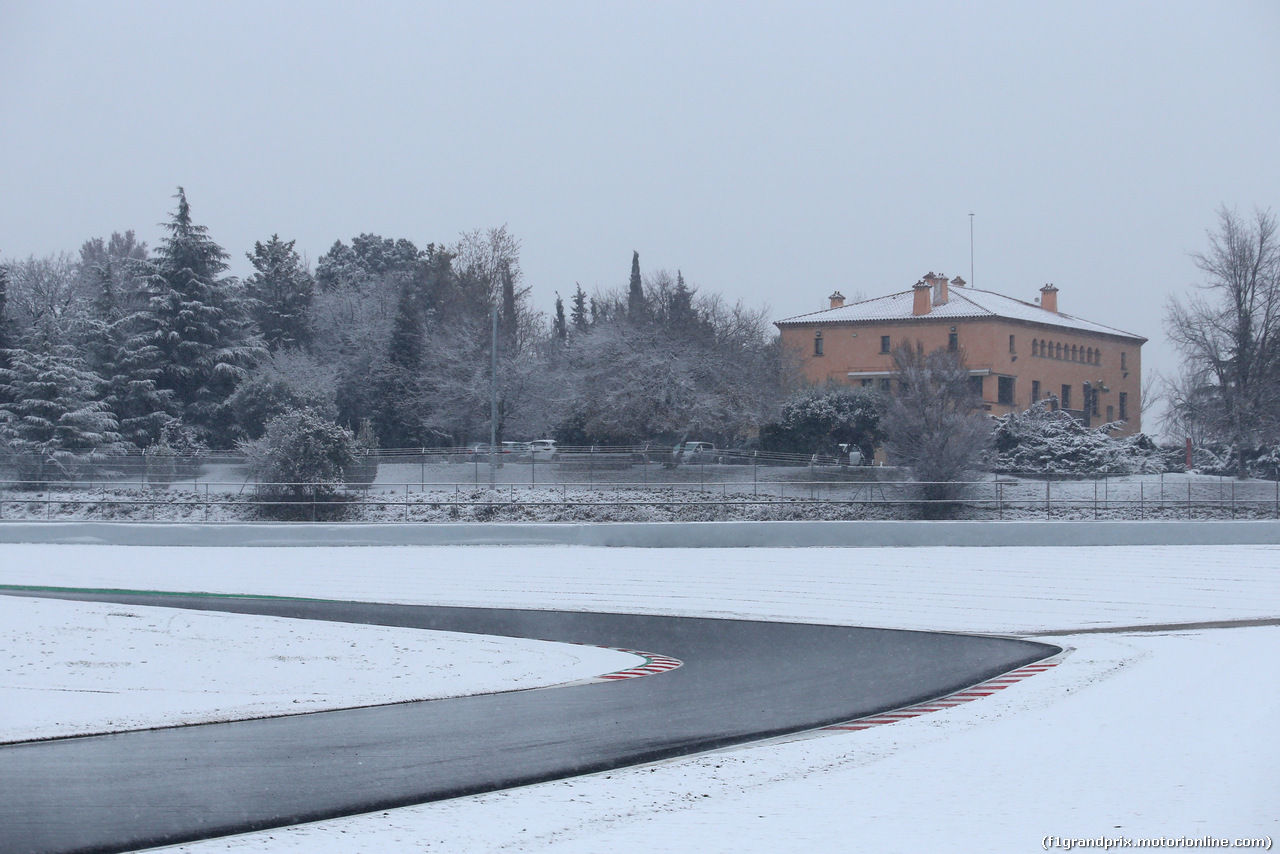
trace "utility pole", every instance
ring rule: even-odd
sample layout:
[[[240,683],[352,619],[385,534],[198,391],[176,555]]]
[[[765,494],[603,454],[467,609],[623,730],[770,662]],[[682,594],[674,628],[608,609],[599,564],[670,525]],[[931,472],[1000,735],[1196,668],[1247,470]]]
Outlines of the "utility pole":
[[[974,286],[974,219],[975,214],[971,211],[969,215],[970,220],[971,254],[971,274],[969,284],[970,286]]]
[[[491,381],[491,432],[489,468],[491,486],[495,485],[495,458],[498,453],[496,428],[498,412],[497,391],[497,358],[498,336],[498,308],[495,304],[492,315]]]

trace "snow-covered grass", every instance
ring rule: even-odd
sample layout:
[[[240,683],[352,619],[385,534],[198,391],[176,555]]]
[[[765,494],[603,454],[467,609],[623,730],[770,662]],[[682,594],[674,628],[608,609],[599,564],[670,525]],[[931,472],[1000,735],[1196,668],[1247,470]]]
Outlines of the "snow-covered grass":
[[[584,679],[633,666],[644,660],[631,654],[592,647],[454,633],[133,606],[0,596],[0,710],[0,742],[252,717],[532,688]]]
[[[1276,836],[1280,781],[1280,684],[1274,677],[1280,628],[1263,627],[1138,634],[1077,634],[1082,628],[1280,617],[1280,548],[1270,547],[641,550],[539,547],[213,549],[0,545],[0,583],[238,592],[377,601],[687,614],[995,633],[1062,632],[1050,640],[1073,649],[1062,665],[980,701],[871,730],[768,744],[443,803],[182,846],[182,851],[344,854],[413,851],[933,851],[1035,851],[1044,836]]]

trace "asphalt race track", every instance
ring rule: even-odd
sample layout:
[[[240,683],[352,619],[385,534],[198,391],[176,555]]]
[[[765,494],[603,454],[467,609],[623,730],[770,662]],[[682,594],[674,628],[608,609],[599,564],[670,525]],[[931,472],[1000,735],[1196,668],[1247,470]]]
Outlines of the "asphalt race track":
[[[32,590],[28,595],[471,632],[639,649],[681,659],[685,665],[667,673],[618,681],[253,720],[24,743],[0,747],[0,851],[10,854],[86,851],[116,852],[407,805],[615,768],[843,722],[940,696],[1060,652],[1052,645],[1003,638],[783,623],[593,613],[408,606],[328,601]]]

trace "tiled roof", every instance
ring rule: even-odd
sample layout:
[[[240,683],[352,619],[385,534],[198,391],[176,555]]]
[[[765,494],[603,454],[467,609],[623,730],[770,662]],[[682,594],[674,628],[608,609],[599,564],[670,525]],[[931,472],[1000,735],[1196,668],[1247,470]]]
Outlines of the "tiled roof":
[[[777,321],[777,326],[829,323],[979,318],[986,317],[1005,318],[1080,331],[1121,336],[1146,341],[1142,336],[1066,314],[1047,311],[1039,306],[992,292],[965,286],[953,286],[948,289],[949,302],[931,306],[930,314],[913,315],[914,291],[905,291],[821,311],[796,316]]]

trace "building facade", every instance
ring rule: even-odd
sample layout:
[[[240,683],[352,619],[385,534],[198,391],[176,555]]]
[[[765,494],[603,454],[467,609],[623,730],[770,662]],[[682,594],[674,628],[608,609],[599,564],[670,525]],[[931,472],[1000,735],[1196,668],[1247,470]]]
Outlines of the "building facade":
[[[901,344],[922,344],[926,351],[942,348],[958,352],[986,409],[996,416],[1023,410],[1044,399],[1093,425],[1124,421],[1121,436],[1141,431],[1141,347],[1147,338],[1067,314],[1058,310],[1058,289],[1050,284],[1041,288],[1037,304],[969,287],[960,277],[950,280],[930,272],[909,290],[846,305],[839,291],[830,296],[830,309],[777,321],[784,346],[801,357],[803,377],[810,383],[836,383],[892,391],[893,350]]]

